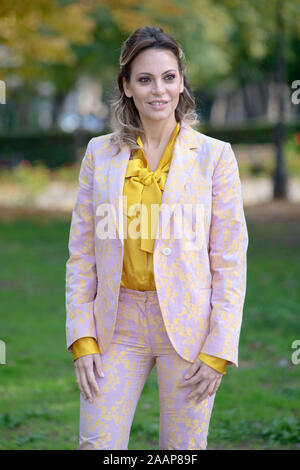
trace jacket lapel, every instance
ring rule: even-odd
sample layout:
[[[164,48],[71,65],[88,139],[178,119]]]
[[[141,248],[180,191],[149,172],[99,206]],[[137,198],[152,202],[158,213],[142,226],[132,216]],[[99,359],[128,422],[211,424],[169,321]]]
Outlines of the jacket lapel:
[[[122,245],[124,245],[123,225],[122,220],[123,222],[123,189],[127,167],[130,155],[130,149],[128,145],[125,145],[117,155],[111,157],[110,162],[109,174],[108,179],[108,203],[112,205],[113,210],[112,215],[116,216],[113,222],[116,230],[116,235],[121,241]]]
[[[182,121],[180,130],[175,141],[173,153],[168,175],[165,185],[162,198],[162,203],[171,205],[176,204],[181,194],[184,190],[184,184],[192,170],[197,154],[196,150],[199,145],[199,142],[192,127]],[[110,164],[108,182],[108,202],[112,204],[114,213],[116,217],[114,224],[116,228],[116,235],[120,238],[122,245],[124,244],[123,237],[123,221],[123,189],[127,167],[130,155],[129,145],[125,145],[117,155],[111,157]],[[161,222],[161,214],[159,217],[159,227]]]

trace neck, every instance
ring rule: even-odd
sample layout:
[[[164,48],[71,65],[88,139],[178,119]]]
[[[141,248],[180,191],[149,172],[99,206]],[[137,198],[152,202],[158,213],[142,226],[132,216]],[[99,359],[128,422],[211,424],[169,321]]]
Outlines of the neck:
[[[143,138],[143,143],[144,147],[153,148],[158,148],[165,144],[165,142],[169,140],[177,124],[175,117],[172,119],[161,121],[151,121],[151,123],[147,122],[142,122],[145,134]]]

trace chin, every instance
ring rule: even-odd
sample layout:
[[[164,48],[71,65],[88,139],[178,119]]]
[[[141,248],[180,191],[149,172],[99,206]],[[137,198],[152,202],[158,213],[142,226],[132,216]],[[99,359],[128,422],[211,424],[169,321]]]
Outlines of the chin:
[[[162,112],[160,113],[156,111],[154,111],[154,112],[150,114],[145,116],[148,120],[149,119],[156,121],[171,119],[174,114],[169,112],[167,113]]]

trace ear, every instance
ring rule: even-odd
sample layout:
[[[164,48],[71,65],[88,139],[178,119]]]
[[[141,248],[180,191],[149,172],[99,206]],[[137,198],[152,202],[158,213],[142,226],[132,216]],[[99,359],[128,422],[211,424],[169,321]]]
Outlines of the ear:
[[[181,79],[180,92],[181,94],[184,90],[184,79],[182,75]]]
[[[126,79],[124,78],[126,77],[122,77],[123,86],[125,94],[129,99],[130,97],[131,99],[132,95],[129,91]]]

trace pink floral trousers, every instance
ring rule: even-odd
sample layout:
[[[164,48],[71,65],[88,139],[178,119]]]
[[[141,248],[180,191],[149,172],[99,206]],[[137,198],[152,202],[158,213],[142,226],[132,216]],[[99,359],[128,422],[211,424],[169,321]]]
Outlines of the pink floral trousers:
[[[160,420],[159,449],[191,449],[206,450],[208,430],[215,394],[198,404],[192,399],[186,403],[185,398],[194,390],[194,386],[178,388],[191,364],[182,358],[175,350],[169,339],[161,312],[156,291],[140,291],[125,288],[121,285],[116,323],[113,337],[108,351],[101,356],[105,378],[100,377],[94,367],[96,381],[101,392],[92,404],[80,394],[80,436],[78,450],[101,450],[110,449],[127,450],[132,422],[138,401],[148,376],[152,369],[156,364],[160,407]]]

